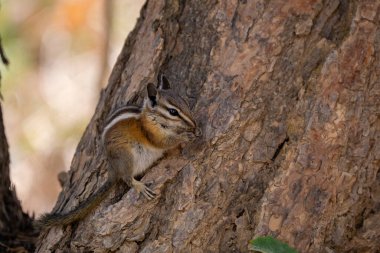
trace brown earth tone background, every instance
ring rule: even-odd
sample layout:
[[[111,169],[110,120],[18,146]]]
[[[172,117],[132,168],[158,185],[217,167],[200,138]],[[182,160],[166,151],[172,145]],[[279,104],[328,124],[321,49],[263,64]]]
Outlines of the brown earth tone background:
[[[160,70],[164,73],[179,92],[188,98],[204,133],[201,139],[174,152],[146,173],[143,182],[152,182],[158,197],[152,201],[147,201],[133,190],[124,193],[123,186],[113,192],[99,208],[82,221],[70,226],[53,228],[41,234],[37,252],[248,252],[248,239],[261,235],[272,235],[288,243],[302,252],[376,252],[380,247],[380,180],[379,167],[380,151],[379,130],[380,60],[379,1],[258,1],[162,1],[147,1],[135,28],[128,38],[110,76],[107,88],[103,91],[96,111],[76,151],[69,175],[54,211],[66,211],[76,206],[99,188],[106,180],[106,165],[98,147],[105,119],[115,108],[127,103],[141,103],[147,82],[154,80]]]

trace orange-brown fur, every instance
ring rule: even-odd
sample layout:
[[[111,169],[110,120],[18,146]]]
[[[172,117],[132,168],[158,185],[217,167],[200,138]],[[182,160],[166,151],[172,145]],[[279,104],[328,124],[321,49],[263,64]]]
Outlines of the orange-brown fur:
[[[149,99],[146,100],[142,109],[134,106],[129,106],[118,109],[114,113],[108,120],[102,135],[102,141],[105,155],[108,162],[108,180],[100,189],[86,200],[80,204],[77,208],[66,213],[45,215],[39,220],[39,224],[48,226],[69,224],[84,217],[104,199],[117,181],[121,180],[141,193],[149,199],[154,198],[155,194],[151,189],[141,182],[134,179],[134,176],[143,172],[162,156],[165,151],[178,145],[183,142],[189,141],[200,133],[197,128],[186,101],[171,91],[165,90],[169,88],[169,84],[166,78],[162,77],[159,80],[161,88],[157,91],[153,84],[148,84],[147,90]],[[168,113],[167,108],[174,105],[184,115],[176,117]]]

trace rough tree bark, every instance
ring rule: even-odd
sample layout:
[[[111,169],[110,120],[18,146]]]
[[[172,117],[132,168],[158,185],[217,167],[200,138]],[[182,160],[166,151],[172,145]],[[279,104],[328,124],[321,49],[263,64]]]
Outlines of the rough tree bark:
[[[106,178],[106,165],[100,153],[100,136],[105,118],[112,110],[125,103],[141,103],[146,84],[162,71],[182,94],[187,96],[204,133],[201,139],[172,154],[146,173],[142,181],[151,182],[159,197],[152,201],[147,201],[133,190],[116,189],[99,208],[82,221],[67,227],[56,227],[44,232],[40,238],[39,252],[248,252],[248,239],[260,235],[274,235],[303,252],[376,252],[380,247],[380,176],[379,172],[380,146],[379,136],[380,54],[380,29],[379,0],[354,1],[293,0],[203,1],[153,0],[146,2],[134,31],[129,36],[114,68],[107,87],[102,94],[96,111],[77,149],[69,176],[54,211],[66,211],[76,206],[99,188]]]

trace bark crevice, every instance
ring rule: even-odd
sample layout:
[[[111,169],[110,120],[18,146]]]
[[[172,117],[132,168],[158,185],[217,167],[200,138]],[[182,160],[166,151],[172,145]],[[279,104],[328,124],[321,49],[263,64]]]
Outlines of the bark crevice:
[[[274,235],[302,252],[361,251],[375,252],[380,246],[378,214],[380,199],[376,198],[380,149],[378,144],[380,124],[378,117],[379,75],[375,74],[379,66],[379,19],[377,15],[380,4],[376,0],[354,1],[226,1],[161,1],[148,1],[134,31],[127,41],[94,116],[81,141],[73,161],[71,177],[57,205],[70,207],[100,186],[105,178],[105,166],[99,152],[99,131],[105,116],[118,105],[132,102],[141,103],[146,82],[154,80],[159,72],[164,73],[179,93],[188,99],[203,133],[202,138],[169,155],[145,174],[141,181],[151,182],[159,197],[153,201],[143,201],[133,190],[125,192],[118,202],[110,204],[107,199],[96,211],[74,226],[56,229],[60,234],[48,231],[37,252],[47,252],[54,244],[56,249],[73,252],[83,250],[136,252],[247,252],[247,242],[253,237],[261,235]]]

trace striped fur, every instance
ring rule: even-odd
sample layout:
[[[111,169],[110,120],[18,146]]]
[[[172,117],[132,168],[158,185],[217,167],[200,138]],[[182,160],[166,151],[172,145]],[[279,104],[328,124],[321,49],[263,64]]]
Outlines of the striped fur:
[[[169,120],[176,121],[183,121],[183,126],[189,129],[193,129],[196,128],[196,124],[194,120],[188,104],[184,99],[177,94],[170,90],[159,90],[157,97],[157,104],[156,108],[149,108],[152,110],[156,110],[163,117]],[[169,107],[177,110],[180,116],[172,116],[168,111]]]
[[[162,156],[165,151],[191,139],[197,135],[197,128],[189,107],[185,100],[172,91],[162,88],[169,88],[169,82],[163,76],[160,80],[160,89],[157,90],[153,84],[148,84],[148,97],[144,102],[143,108],[132,106],[125,106],[115,111],[106,121],[102,136],[102,142],[106,157],[107,155],[109,173],[107,182],[95,193],[73,210],[66,213],[58,214],[51,214],[43,215],[38,222],[39,225],[51,226],[58,225],[66,225],[83,218],[101,202],[108,194],[117,181],[121,179],[149,199],[154,198],[155,194],[151,189],[135,179],[134,176],[143,172]],[[179,115],[171,115],[169,109],[176,109]]]
[[[105,136],[109,130],[119,122],[130,118],[137,118],[139,117],[141,113],[141,109],[139,107],[135,106],[125,106],[118,109],[113,113],[111,115],[106,121],[105,127],[102,134],[102,141],[104,144],[104,140]]]

